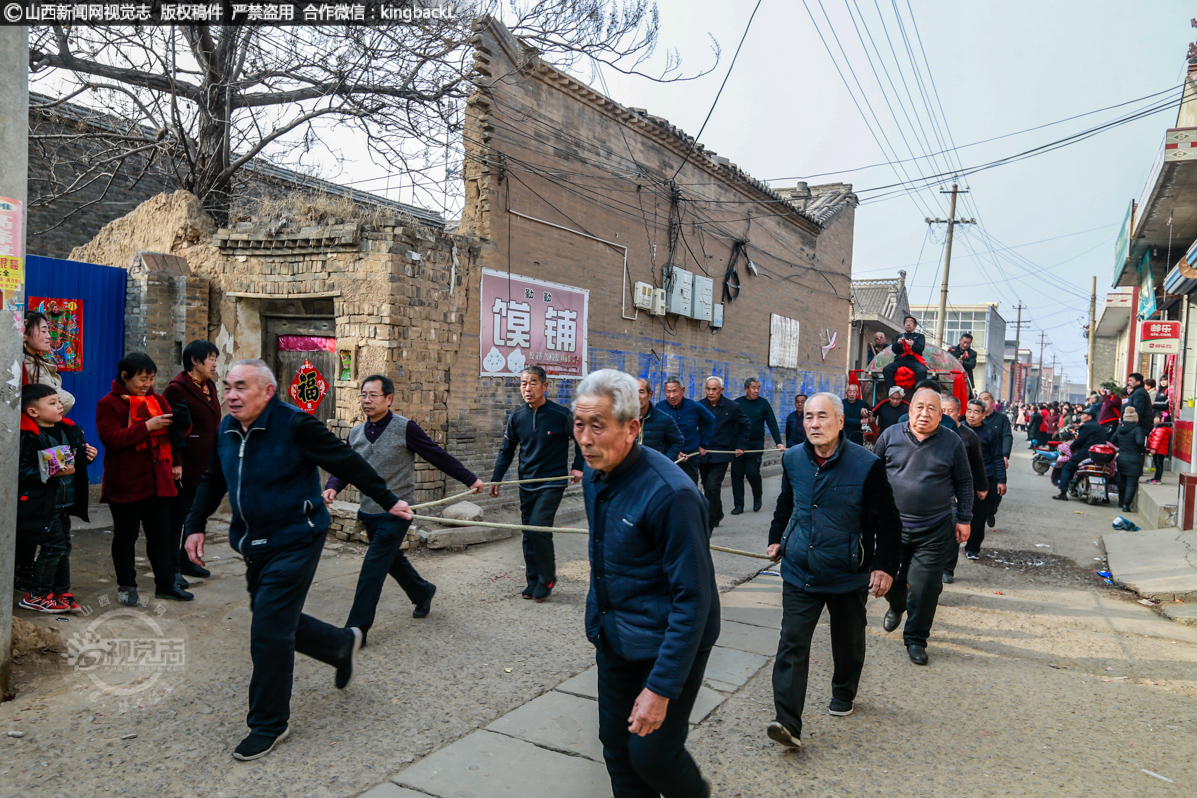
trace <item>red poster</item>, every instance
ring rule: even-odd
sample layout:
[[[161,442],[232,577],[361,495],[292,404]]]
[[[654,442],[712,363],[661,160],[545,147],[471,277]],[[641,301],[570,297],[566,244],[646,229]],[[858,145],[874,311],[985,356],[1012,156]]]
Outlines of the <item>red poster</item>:
[[[527,364],[542,366],[549,377],[580,379],[587,374],[587,356],[588,290],[485,269],[481,279],[480,342],[481,376],[517,376]]]
[[[310,360],[305,359],[292,382],[290,388],[290,395],[297,406],[309,414],[313,414],[329,389],[327,382]]]
[[[83,304],[81,300],[30,296],[27,301],[27,310],[40,312],[46,316],[49,324],[52,356],[59,372],[78,372],[83,370]]]
[[[1185,462],[1191,464],[1192,441],[1194,424],[1190,422],[1177,420],[1174,424],[1174,431],[1172,439],[1172,456]]]

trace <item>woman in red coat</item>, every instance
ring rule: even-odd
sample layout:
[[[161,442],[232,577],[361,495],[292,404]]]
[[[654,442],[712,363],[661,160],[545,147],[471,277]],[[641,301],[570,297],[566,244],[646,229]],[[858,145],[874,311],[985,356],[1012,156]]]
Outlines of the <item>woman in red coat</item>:
[[[167,429],[173,421],[170,405],[152,388],[157,369],[153,360],[144,353],[130,353],[118,363],[118,378],[113,381],[111,393],[98,402],[96,413],[97,430],[105,449],[101,501],[110,504],[114,528],[111,548],[121,604],[135,606],[138,602],[135,557],[135,548],[140,528],[145,528],[147,554],[154,574],[156,597],[189,602],[194,596],[176,585],[176,558],[179,542],[170,540],[170,501],[177,493],[175,480],[181,477],[182,467],[174,464]]]

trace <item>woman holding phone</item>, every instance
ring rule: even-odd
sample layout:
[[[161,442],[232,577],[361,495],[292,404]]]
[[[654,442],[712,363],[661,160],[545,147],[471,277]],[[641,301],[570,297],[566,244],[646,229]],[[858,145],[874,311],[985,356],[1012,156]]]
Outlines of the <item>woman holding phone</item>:
[[[182,467],[174,464],[167,429],[173,422],[171,408],[165,399],[152,389],[158,367],[146,353],[129,353],[118,363],[118,377],[113,381],[111,392],[97,404],[96,417],[99,436],[105,447],[101,501],[109,504],[113,518],[112,556],[117,578],[120,603],[129,606],[138,605],[135,552],[140,529],[144,528],[147,554],[154,574],[156,598],[191,601],[194,596],[177,585],[175,580],[178,539],[171,540],[170,508],[172,498],[177,495],[176,480],[181,479]]]

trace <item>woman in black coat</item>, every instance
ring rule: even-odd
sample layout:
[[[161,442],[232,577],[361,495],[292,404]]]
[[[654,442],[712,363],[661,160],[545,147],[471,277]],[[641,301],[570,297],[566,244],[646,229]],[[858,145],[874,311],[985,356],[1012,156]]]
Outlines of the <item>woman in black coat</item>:
[[[1121,422],[1114,433],[1112,441],[1118,449],[1117,472],[1119,483],[1119,491],[1120,509],[1124,512],[1129,512],[1137,489],[1138,481],[1143,474],[1145,454],[1145,433],[1138,423],[1138,412],[1129,405],[1124,408]]]

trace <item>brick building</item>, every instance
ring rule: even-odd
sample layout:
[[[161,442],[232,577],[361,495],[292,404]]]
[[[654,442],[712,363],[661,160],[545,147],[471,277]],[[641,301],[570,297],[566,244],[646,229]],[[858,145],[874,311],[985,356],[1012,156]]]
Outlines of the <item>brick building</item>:
[[[265,219],[216,231],[193,197],[176,193],[169,201],[186,211],[149,239],[103,245],[104,235],[75,255],[127,267],[130,252],[148,250],[180,255],[211,287],[207,330],[226,360],[261,356],[274,364],[285,396],[301,356],[318,365],[329,391],[315,413],[341,435],[359,420],[357,381],[374,371],[389,374],[397,384],[396,410],[415,420],[475,472],[489,475],[507,416],[521,401],[515,386],[522,362],[540,362],[556,375],[549,390],[556,401],[569,402],[577,375],[609,366],[647,377],[659,389],[666,374],[680,374],[689,396],[700,397],[703,380],[713,373],[727,380],[729,397],[739,396],[744,378],[757,377],[781,420],[790,411],[795,393],[842,389],[846,377],[853,225],[856,198],[845,183],[774,191],[660,119],[619,105],[538,59],[497,22],[483,18],[475,38],[478,91],[471,97],[464,134],[466,203],[461,224],[452,234],[411,217],[379,217],[309,225]],[[445,487],[438,472],[420,469],[419,499],[438,496]],[[147,228],[133,213],[107,230]],[[285,344],[293,339],[310,342],[298,354]],[[668,292],[667,309],[654,306]]]

